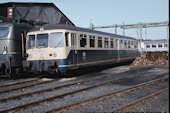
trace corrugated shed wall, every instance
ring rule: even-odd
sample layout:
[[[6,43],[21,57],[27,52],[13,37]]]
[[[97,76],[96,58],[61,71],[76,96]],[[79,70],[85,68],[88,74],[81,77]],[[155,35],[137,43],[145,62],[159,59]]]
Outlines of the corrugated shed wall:
[[[3,16],[14,19],[18,19],[31,20],[39,22],[44,22],[50,24],[59,24],[57,23],[64,24],[74,25],[73,26],[75,25],[53,4],[51,3],[6,3],[4,4],[0,4],[0,16]],[[12,15],[10,12],[12,9]]]

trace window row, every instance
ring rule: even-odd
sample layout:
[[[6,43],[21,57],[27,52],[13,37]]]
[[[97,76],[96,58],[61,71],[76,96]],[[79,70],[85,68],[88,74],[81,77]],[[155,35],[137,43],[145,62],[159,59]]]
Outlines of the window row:
[[[64,45],[63,33],[62,32],[58,32],[56,33],[52,33],[49,35],[50,34],[46,34],[30,35],[28,37],[27,44],[27,48],[34,48],[36,45],[36,48],[40,48],[53,47],[63,47]]]
[[[164,48],[162,47],[166,48],[167,46],[167,44],[148,44],[147,43],[146,48]]]
[[[88,39],[86,34],[80,34],[80,47],[87,47],[87,40],[89,40],[89,47],[94,48],[96,44],[97,48],[118,48],[119,44],[121,46],[119,47],[123,49],[126,48],[137,48],[137,43],[136,41],[124,40],[120,40],[120,43],[118,39],[109,38],[105,37],[98,36],[96,37],[92,35],[91,36],[90,34]]]
[[[54,32],[56,33],[45,34],[29,35],[27,41],[27,48],[44,48],[49,47],[53,48],[58,47],[65,47],[63,46],[69,47],[73,46],[73,47],[78,45],[83,48],[87,47],[94,48],[119,48],[123,49],[130,48],[137,48],[137,43],[138,42],[134,41],[119,39],[115,39],[106,37],[98,36],[83,34],[79,34],[79,41],[78,38],[78,34],[74,33],[65,32],[67,33],[59,32]],[[78,41],[80,42],[77,42]]]

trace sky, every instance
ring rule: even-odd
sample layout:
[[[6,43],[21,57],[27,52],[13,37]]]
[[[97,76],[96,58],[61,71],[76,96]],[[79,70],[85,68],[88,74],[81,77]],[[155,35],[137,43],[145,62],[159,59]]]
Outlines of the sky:
[[[43,0],[43,2],[52,2],[77,26],[86,28],[90,27],[90,20],[94,25],[95,26],[104,26],[118,24],[136,24],[142,22],[144,23],[157,22],[169,21],[169,0]],[[151,28],[143,29],[143,36],[142,34],[143,39],[167,39],[167,27],[158,27],[154,28]],[[137,34],[137,29],[127,29],[129,30],[125,30],[125,35],[137,38],[139,37]],[[0,3],[13,2],[42,2],[42,0],[0,0]],[[107,32],[114,33],[114,29],[112,28],[110,29],[96,29]],[[122,29],[118,29],[118,34],[122,34]]]

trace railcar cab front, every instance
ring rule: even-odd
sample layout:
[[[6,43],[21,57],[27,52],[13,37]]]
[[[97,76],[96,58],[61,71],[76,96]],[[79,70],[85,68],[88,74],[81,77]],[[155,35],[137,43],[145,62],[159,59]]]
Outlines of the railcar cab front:
[[[27,36],[27,43],[26,45],[27,51],[26,53],[28,57],[27,58],[27,62],[26,60],[23,64],[27,72],[29,68],[30,70],[36,72],[34,73],[41,72],[53,72],[65,70],[64,68],[59,70],[59,65],[65,65],[66,63],[66,59],[69,53],[70,49],[70,43],[69,38],[70,33],[69,33],[65,30],[57,29],[59,30],[48,30],[44,31],[43,28],[40,28],[40,31],[32,32],[28,33]]]

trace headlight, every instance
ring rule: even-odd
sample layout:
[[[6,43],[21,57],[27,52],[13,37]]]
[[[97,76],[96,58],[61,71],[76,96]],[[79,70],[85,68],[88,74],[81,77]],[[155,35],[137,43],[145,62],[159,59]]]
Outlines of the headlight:
[[[7,54],[7,51],[3,51],[3,54]]]
[[[2,48],[3,52],[3,54],[7,54],[7,46],[3,46]]]

